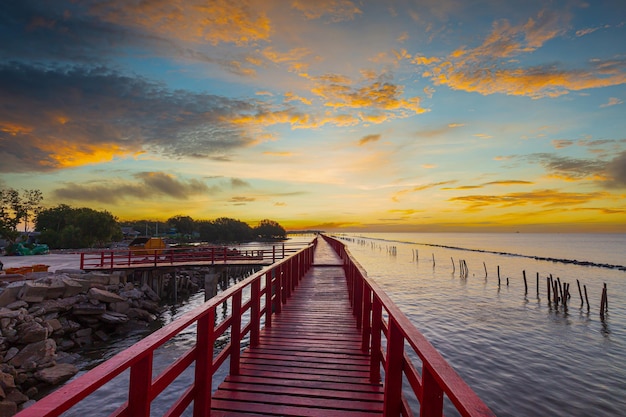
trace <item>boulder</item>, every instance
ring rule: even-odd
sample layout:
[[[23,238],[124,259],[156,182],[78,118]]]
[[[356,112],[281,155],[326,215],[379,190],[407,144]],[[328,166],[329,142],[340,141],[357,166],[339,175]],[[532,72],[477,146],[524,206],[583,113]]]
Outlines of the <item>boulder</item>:
[[[111,303],[125,301],[124,298],[114,293],[108,291],[102,290],[95,288],[91,288],[87,294],[90,299],[94,299],[103,302],[107,303]]]
[[[1,401],[0,402],[0,417],[9,417],[15,415],[17,412],[17,404],[13,402],[5,400]]]
[[[19,293],[24,285],[26,281],[17,281],[8,284],[3,290],[0,294],[0,306],[6,306],[16,301],[17,301]]]
[[[28,308],[29,304],[27,302],[20,300],[18,300],[6,306],[6,308],[7,308],[11,310],[18,310],[22,308]]]
[[[18,405],[24,403],[29,400],[29,398],[21,392],[18,390],[13,390],[6,395],[6,400],[9,401],[16,403]]]
[[[81,293],[85,290],[84,286],[78,281],[74,279],[66,277],[61,278],[65,288],[63,295],[65,298],[74,296]]]
[[[8,373],[2,372],[0,372],[0,387],[6,392],[8,391],[16,388],[14,377],[14,376]]]
[[[137,308],[130,308],[128,312],[128,317],[131,318],[142,320],[150,323],[156,320],[156,317],[147,311]]]
[[[41,381],[52,385],[56,385],[61,383],[69,379],[78,373],[78,369],[75,365],[66,363],[61,363],[48,368],[42,369],[36,372],[35,375],[36,378]]]
[[[21,324],[17,327],[19,337],[18,341],[23,344],[27,344],[42,341],[48,337],[49,333],[48,328],[41,325],[41,324],[34,321],[29,322],[25,322]]]
[[[27,345],[22,349],[8,362],[15,367],[20,367],[28,363],[34,362],[38,364],[46,363],[52,361],[54,358],[56,350],[56,344],[54,340],[50,339],[48,339],[37,342]]]
[[[106,306],[103,304],[94,305],[94,304],[88,302],[84,303],[75,304],[72,309],[73,314],[78,315],[100,315],[106,311]]]
[[[100,316],[99,315],[99,320],[107,324],[113,324],[115,325],[122,324],[126,323],[129,319],[127,315],[110,311],[108,311]]]
[[[18,299],[22,300],[29,303],[37,303],[42,301],[46,298],[48,289],[48,285],[41,283],[26,281],[23,285],[18,294]]]
[[[127,299],[135,300],[143,298],[144,294],[143,291],[139,290],[140,289],[132,288],[134,289],[127,290],[120,292],[120,296],[121,296]]]
[[[11,360],[12,358],[16,356],[19,351],[20,350],[16,347],[12,347],[8,349],[3,359],[3,362],[7,362]]]
[[[144,284],[141,288],[141,289],[148,298],[153,301],[160,301],[160,297],[158,295],[151,287],[146,284]]]
[[[23,315],[23,311],[17,310],[11,310],[7,308],[3,307],[0,307],[0,319],[8,318],[9,319],[13,319],[18,318],[22,313]]]
[[[109,304],[108,308],[112,311],[119,313],[126,314],[130,308],[130,304],[126,301],[123,301],[119,302],[114,302]]]

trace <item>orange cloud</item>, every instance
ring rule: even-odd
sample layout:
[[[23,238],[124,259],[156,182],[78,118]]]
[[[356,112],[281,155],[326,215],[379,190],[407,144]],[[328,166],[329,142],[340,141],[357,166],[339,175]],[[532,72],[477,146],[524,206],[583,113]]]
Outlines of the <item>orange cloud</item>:
[[[500,195],[475,195],[456,197],[450,199],[447,201],[458,202],[468,204],[467,210],[472,211],[481,209],[485,207],[492,206],[509,207],[516,206],[535,205],[547,207],[567,207],[573,205],[583,204],[588,202],[611,197],[611,194],[606,192],[578,193],[561,192],[549,189],[527,192],[511,193]]]
[[[334,22],[337,22],[354,19],[355,16],[363,12],[350,0],[318,0],[314,1],[304,0],[294,0],[291,7],[301,12],[308,19],[318,19],[324,16],[329,16],[330,20]]]
[[[118,24],[133,26],[169,39],[175,39],[197,43],[209,43],[215,45],[222,43],[232,43],[238,45],[246,45],[256,41],[268,40],[272,29],[269,19],[262,10],[254,8],[250,2],[235,2],[228,0],[214,0],[210,1],[192,0],[179,1],[171,0],[163,0],[136,2],[130,2],[123,0],[111,0],[93,7],[90,11],[104,20]]]
[[[492,31],[479,46],[472,48],[463,47],[454,51],[445,59],[434,57],[416,57],[412,62],[416,65],[428,68],[421,76],[431,79],[435,85],[444,85],[453,89],[488,95],[498,93],[502,94],[526,96],[531,98],[556,97],[575,91],[626,84],[626,63],[621,60],[591,62],[589,69],[560,69],[554,66],[538,66],[527,68],[516,68],[512,66],[519,61],[511,59],[517,56],[535,51],[548,41],[562,35],[567,27],[569,17],[568,13],[560,14],[543,11],[522,25],[513,26],[506,20],[497,21],[493,25]]]
[[[444,185],[453,184],[457,182],[456,180],[449,180],[451,181],[446,181],[431,183],[426,184],[414,187],[410,189],[403,190],[396,192],[392,197],[392,201],[399,202],[402,197],[410,193],[427,190],[428,189]]]

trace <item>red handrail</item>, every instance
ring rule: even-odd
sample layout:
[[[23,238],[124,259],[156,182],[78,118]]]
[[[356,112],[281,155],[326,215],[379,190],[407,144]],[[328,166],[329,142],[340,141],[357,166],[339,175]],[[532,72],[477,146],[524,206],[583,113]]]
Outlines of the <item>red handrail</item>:
[[[76,379],[70,382],[16,415],[20,417],[52,417],[60,415],[126,370],[130,368],[130,379],[128,391],[128,401],[120,406],[111,416],[149,417],[152,401],[189,366],[195,362],[195,372],[193,384],[172,405],[165,415],[174,417],[180,416],[193,401],[193,417],[208,416],[211,407],[212,375],[229,357],[231,374],[239,373],[239,355],[242,340],[249,332],[251,345],[258,344],[261,319],[265,314],[265,327],[271,327],[273,311],[279,311],[282,303],[312,265],[315,239],[311,244],[292,255],[253,275],[212,298],[201,306],[155,332]],[[152,367],[154,351],[183,330],[197,323],[196,344],[155,378],[152,373]],[[213,347],[217,339],[229,329],[231,336],[230,343],[213,359]],[[231,315],[215,326],[215,309],[226,302],[231,302]],[[243,301],[244,290],[250,287],[250,296]],[[244,317],[249,317],[248,323],[241,323]]]
[[[287,248],[283,242],[277,245],[272,245],[271,249],[258,249],[246,247],[240,248],[218,247],[174,248],[161,249],[113,250],[86,252],[81,253],[80,264],[80,269],[87,270],[91,269],[110,270],[117,268],[123,268],[147,266],[168,266],[187,263],[224,263],[242,261],[271,263],[297,252],[302,245],[298,244]]]
[[[366,272],[353,257],[343,243],[330,237],[322,235],[343,260],[353,309],[358,325],[362,332],[362,350],[371,352],[370,377],[373,383],[381,380],[381,366],[384,373],[384,416],[412,416],[413,414],[402,392],[404,375],[420,404],[420,417],[441,417],[443,413],[443,401],[445,393],[462,417],[486,417],[495,415],[461,378],[434,347],[415,327],[406,316],[374,281],[368,278]],[[405,351],[405,346],[409,347],[421,361],[421,374],[417,369]],[[383,336],[386,340],[386,349],[381,349]],[[386,311],[387,321],[382,313]]]

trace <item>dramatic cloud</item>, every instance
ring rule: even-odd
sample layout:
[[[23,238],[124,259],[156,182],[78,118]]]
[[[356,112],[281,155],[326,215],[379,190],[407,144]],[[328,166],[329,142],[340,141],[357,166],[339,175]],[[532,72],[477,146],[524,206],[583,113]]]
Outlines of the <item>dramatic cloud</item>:
[[[414,187],[410,189],[407,189],[396,192],[392,197],[392,201],[399,202],[401,198],[411,193],[422,191],[433,188],[445,185],[453,184],[457,182],[456,180],[452,180],[448,181],[445,181],[430,183]]]
[[[125,26],[134,27],[161,37],[196,43],[209,43],[215,45],[222,43],[231,43],[237,45],[244,45],[261,40],[268,40],[272,28],[269,19],[261,9],[254,7],[254,2],[246,1],[214,0],[209,1],[193,0],[161,0],[136,2],[123,0],[105,0],[94,3],[90,11],[94,15],[99,17],[105,21]]]
[[[494,23],[491,33],[485,39],[482,44],[474,48],[460,48],[452,52],[447,58],[429,57],[415,57],[412,62],[419,66],[428,68],[421,75],[431,79],[435,85],[445,85],[453,89],[479,93],[485,95],[496,93],[527,96],[532,98],[557,97],[575,91],[626,84],[626,61],[622,58],[607,60],[593,60],[584,69],[567,69],[552,65],[535,66],[526,68],[516,67],[518,61],[512,58],[530,53],[540,48],[547,42],[565,33],[569,17],[568,13],[560,13],[543,11],[523,24],[514,26],[507,20],[501,20]]]
[[[42,171],[102,162],[151,150],[173,157],[184,156],[201,157],[218,156],[251,143],[241,130],[225,122],[229,114],[254,109],[257,104],[205,94],[169,90],[161,85],[135,77],[129,77],[107,69],[76,66],[66,68],[30,66],[10,62],[0,66],[0,139],[0,157],[3,161],[0,171],[7,172]]]
[[[531,155],[529,159],[538,161],[547,170],[553,175],[569,181],[577,181],[585,179],[599,179],[602,177],[606,167],[606,162],[599,160],[581,159],[575,158],[563,157],[556,155],[543,153]]]
[[[53,191],[54,197],[64,200],[107,203],[105,204],[118,203],[126,198],[143,199],[165,196],[181,200],[185,200],[194,195],[205,194],[215,191],[205,185],[202,181],[194,179],[188,180],[180,180],[173,176],[162,172],[143,172],[134,175],[138,182],[120,181],[108,181],[104,184],[99,183],[81,184],[69,183],[64,186]]]

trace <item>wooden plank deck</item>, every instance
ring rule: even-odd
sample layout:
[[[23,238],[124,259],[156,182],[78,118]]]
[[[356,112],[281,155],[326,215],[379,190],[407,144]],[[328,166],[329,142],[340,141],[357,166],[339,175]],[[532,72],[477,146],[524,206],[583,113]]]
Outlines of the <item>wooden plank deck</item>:
[[[370,384],[368,356],[360,350],[361,339],[350,306],[344,271],[339,258],[325,241],[320,238],[315,253],[315,263],[300,283],[280,313],[273,317],[272,328],[262,329],[259,346],[246,349],[242,354],[240,375],[227,377],[214,394],[212,402],[212,416],[241,416],[260,415],[283,416],[373,416],[382,414],[383,394],[382,384]]]

